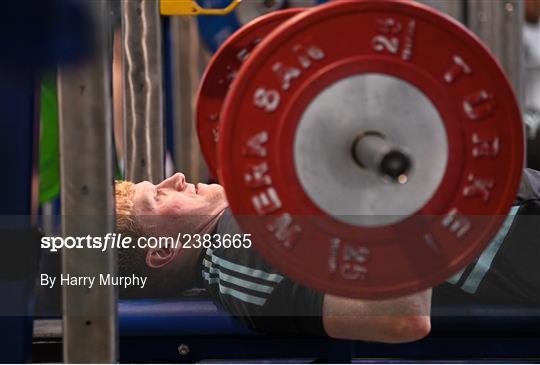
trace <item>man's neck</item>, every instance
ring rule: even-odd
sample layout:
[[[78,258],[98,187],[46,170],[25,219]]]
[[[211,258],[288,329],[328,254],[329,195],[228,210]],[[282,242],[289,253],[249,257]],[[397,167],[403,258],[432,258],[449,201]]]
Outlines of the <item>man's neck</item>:
[[[187,290],[196,287],[198,284],[201,273],[200,263],[201,257],[205,253],[206,249],[202,247],[196,248],[190,247],[192,248],[184,248],[180,254],[182,255],[179,265],[180,265],[180,270],[179,274],[183,278],[182,283],[182,290]],[[201,230],[200,235],[209,234],[213,235],[217,228],[219,222],[225,211],[225,208],[218,214]]]

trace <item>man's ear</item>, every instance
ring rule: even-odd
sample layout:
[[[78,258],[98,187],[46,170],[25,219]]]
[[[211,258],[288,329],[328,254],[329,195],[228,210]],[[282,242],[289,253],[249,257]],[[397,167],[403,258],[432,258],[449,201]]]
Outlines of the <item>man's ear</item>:
[[[151,268],[161,268],[165,266],[169,263],[175,258],[178,251],[172,248],[148,248],[146,255],[146,265]]]

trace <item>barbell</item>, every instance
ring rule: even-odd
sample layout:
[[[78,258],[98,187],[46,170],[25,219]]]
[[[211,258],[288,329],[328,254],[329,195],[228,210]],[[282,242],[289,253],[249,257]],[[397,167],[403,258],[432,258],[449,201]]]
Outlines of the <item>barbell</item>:
[[[221,47],[208,66],[197,97],[197,127],[204,156],[226,190],[228,202],[242,229],[253,234],[255,248],[274,266],[293,279],[316,290],[342,296],[373,299],[393,297],[417,292],[441,283],[477,257],[496,234],[511,207],[520,182],[524,157],[523,129],[518,104],[503,70],[483,44],[458,22],[423,5],[405,0],[356,1],[340,0],[309,9],[291,9],[266,15],[244,26]]]

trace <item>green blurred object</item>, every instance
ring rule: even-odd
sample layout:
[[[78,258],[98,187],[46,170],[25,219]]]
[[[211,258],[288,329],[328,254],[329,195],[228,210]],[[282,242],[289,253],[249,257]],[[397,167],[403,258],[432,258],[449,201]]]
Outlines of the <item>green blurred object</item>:
[[[57,98],[56,75],[52,74],[43,76],[41,87],[40,124],[40,143],[39,166],[39,198],[40,204],[45,204],[57,198],[60,192],[59,144],[58,121],[58,107]]]
[[[39,201],[41,205],[55,200],[60,195],[60,179],[59,146],[58,111],[57,95],[56,73],[43,76],[41,84],[40,107],[40,143],[39,166]],[[116,177],[117,181],[123,179],[123,175],[117,163],[115,163]]]

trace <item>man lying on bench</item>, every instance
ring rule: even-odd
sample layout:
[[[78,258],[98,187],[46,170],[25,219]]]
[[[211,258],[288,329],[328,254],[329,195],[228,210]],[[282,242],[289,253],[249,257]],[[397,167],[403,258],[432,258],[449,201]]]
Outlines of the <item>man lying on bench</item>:
[[[316,292],[289,279],[274,268],[253,248],[227,248],[212,243],[225,235],[244,234],[239,229],[227,205],[223,188],[218,185],[188,184],[183,174],[176,174],[157,185],[146,182],[138,183],[118,182],[116,188],[117,232],[135,237],[177,237],[180,232],[184,238],[193,238],[192,245],[164,245],[160,247],[122,249],[119,253],[119,275],[134,275],[149,277],[145,289],[133,289],[120,294],[139,297],[164,297],[179,296],[183,291],[193,288],[206,288],[213,300],[254,330],[274,334],[330,336],[336,338],[393,343],[414,341],[426,336],[430,330],[431,290],[404,297],[385,300],[364,300],[343,298]],[[538,214],[540,210],[540,173],[527,169],[516,205],[500,233],[477,260],[448,281],[450,287],[439,291],[446,297],[457,293],[484,301],[540,303],[540,266],[534,263],[540,256],[540,246],[529,221],[516,219],[516,214]],[[195,244],[196,240],[204,241],[204,235],[210,235],[212,241],[207,249]]]

